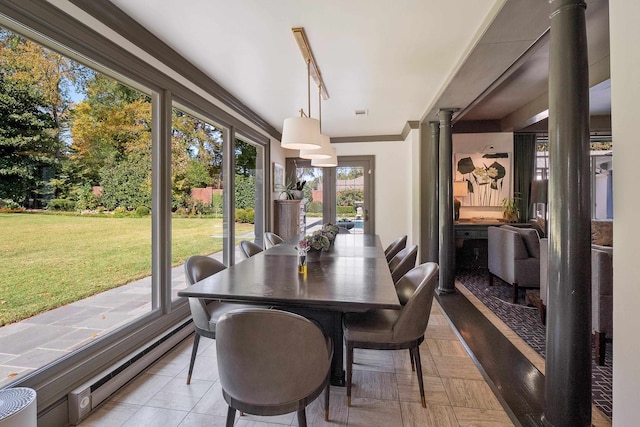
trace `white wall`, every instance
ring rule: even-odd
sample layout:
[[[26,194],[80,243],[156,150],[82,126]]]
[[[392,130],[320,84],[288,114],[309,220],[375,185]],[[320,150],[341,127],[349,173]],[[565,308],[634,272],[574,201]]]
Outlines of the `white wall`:
[[[637,174],[637,160],[640,156],[639,132],[637,123],[640,116],[640,81],[638,74],[640,67],[640,49],[636,43],[640,38],[640,28],[637,24],[637,18],[640,14],[640,1],[609,0],[610,14],[610,38],[613,140],[616,148],[615,162],[614,195],[614,287],[613,390],[613,426],[637,426],[640,419],[640,334],[637,329],[640,324],[640,263],[637,256],[640,239],[640,229],[637,225],[638,211],[636,197],[628,197],[637,193],[636,184],[634,178]],[[621,179],[629,176],[633,179]]]
[[[414,210],[412,206],[413,187],[419,183],[411,166],[412,147],[418,131],[414,129],[405,141],[356,143],[343,143],[333,144],[336,148],[338,156],[375,155],[375,168],[374,172],[375,186],[375,232],[380,236],[383,246],[385,246],[400,235],[408,235],[408,244],[417,244],[417,238],[412,229]]]
[[[511,153],[511,167],[513,172],[513,133],[509,132],[503,133],[460,134],[453,134],[452,139],[453,154],[455,158],[455,153],[465,153],[469,154],[485,152],[507,152]],[[476,217],[483,218],[502,218],[502,210],[498,207],[473,208],[469,206],[465,206],[467,202],[465,197],[459,197],[462,203],[461,206],[460,218],[465,219]],[[511,174],[511,180],[510,185],[512,195],[513,193],[513,174]],[[454,174],[455,172],[455,163],[454,165]],[[489,148],[493,145],[493,149]]]

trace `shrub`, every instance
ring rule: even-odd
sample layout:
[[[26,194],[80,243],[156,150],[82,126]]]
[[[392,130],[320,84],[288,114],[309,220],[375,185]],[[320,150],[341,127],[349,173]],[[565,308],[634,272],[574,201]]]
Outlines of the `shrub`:
[[[51,199],[47,205],[47,210],[60,211],[74,211],[77,203],[73,200],[67,199]]]
[[[150,210],[148,207],[144,206],[138,206],[136,209],[135,214],[140,217],[147,216],[150,214]]]
[[[247,209],[236,209],[235,213],[236,219],[237,222],[244,223],[254,223],[254,210],[253,208],[249,208]]]
[[[364,200],[364,192],[362,189],[354,188],[348,188],[337,192],[337,206],[355,206],[356,202]]]
[[[322,213],[323,207],[323,203],[318,201],[312,201],[307,204],[307,209],[306,209],[308,213]]]
[[[20,207],[20,205],[14,201],[10,199],[0,199],[0,208],[5,209],[12,210],[21,208]]]
[[[127,210],[125,207],[119,206],[113,210],[114,217],[115,216],[126,216],[127,214]]]
[[[340,216],[354,216],[355,214],[355,210],[353,206],[337,206],[337,215]]]
[[[76,202],[76,210],[94,210],[98,208],[99,204],[99,197],[93,194],[92,190],[90,186],[83,186],[78,189],[77,194],[78,199]]]

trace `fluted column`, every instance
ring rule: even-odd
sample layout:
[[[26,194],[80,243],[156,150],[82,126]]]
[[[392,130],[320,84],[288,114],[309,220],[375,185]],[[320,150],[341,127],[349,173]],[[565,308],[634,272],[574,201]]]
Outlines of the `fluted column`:
[[[420,263],[429,262],[439,262],[439,222],[438,218],[439,214],[438,196],[439,166],[439,123],[434,121],[427,124],[421,124],[420,179],[421,210],[420,225],[421,230],[420,237]]]
[[[551,17],[549,79],[549,148],[550,166],[549,189],[549,240],[546,361],[545,404],[543,423],[547,426],[591,426],[591,278],[589,132],[589,109],[588,66],[585,16],[586,2],[581,0],[551,0]]]
[[[451,123],[453,109],[443,109],[438,112],[439,118],[439,184],[438,188],[439,200],[439,263],[440,269],[438,294],[455,292],[455,244],[453,224],[453,157]]]

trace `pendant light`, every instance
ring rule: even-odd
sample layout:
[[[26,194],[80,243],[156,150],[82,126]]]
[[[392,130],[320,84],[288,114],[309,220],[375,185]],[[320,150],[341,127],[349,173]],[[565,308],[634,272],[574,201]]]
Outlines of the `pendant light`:
[[[316,167],[336,167],[338,164],[336,149],[334,147],[330,147],[331,149],[331,154],[329,158],[323,159],[312,159],[311,162],[311,166]]]
[[[310,117],[310,60],[307,60],[308,90],[308,115],[305,114],[303,109],[300,110],[300,117],[294,117],[285,119],[283,125],[283,130],[282,134],[281,147],[289,149],[302,150],[318,150],[321,146],[319,139],[320,133],[320,125],[318,120]]]

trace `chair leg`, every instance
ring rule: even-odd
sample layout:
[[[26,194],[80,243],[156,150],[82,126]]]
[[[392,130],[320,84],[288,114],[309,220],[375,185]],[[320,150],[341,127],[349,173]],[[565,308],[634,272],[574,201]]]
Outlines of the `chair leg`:
[[[347,397],[347,405],[351,407],[351,398],[352,376],[353,352],[354,350],[353,343],[347,341],[347,352],[346,356],[347,372],[346,371],[347,379],[346,389]]]
[[[492,273],[490,271],[489,274],[489,286],[493,286],[494,284],[494,277]]]
[[[327,383],[325,391],[325,400],[324,404],[325,416],[325,421],[329,422],[329,412],[330,392],[330,383]]]
[[[409,349],[409,353],[411,365],[412,371],[415,371],[415,364],[413,354],[411,350],[412,349]]]
[[[516,304],[518,303],[518,292],[519,288],[517,282],[513,284],[513,303]]]
[[[306,417],[306,413],[304,408],[297,411],[298,425],[300,427],[307,427]]]
[[[600,332],[596,331],[594,332],[595,350],[595,362],[600,366],[604,366],[605,362],[606,350],[606,332]]]
[[[200,338],[200,336],[196,330],[194,337],[194,338],[191,357],[190,363],[187,380],[187,384],[190,384],[190,382],[195,361]]]
[[[235,414],[236,410],[230,406],[228,408],[226,423],[226,427],[233,427],[235,420]]]
[[[411,349],[413,356],[415,360],[417,374],[421,399],[422,408],[426,408],[426,401],[424,391],[423,377],[422,372],[420,355],[419,350],[419,345],[417,345],[412,349]]]

